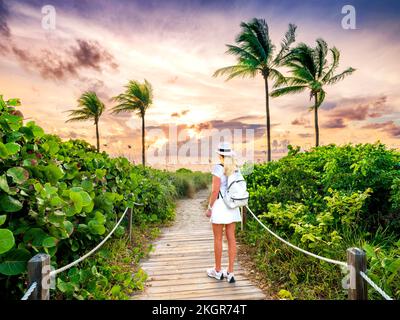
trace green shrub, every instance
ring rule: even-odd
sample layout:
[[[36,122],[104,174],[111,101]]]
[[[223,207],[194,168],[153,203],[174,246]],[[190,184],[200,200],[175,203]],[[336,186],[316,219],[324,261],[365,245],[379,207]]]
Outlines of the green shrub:
[[[0,95],[0,298],[19,298],[25,290],[26,270],[27,261],[37,253],[42,252],[51,255],[51,264],[57,268],[74,260],[98,244],[105,235],[109,233],[127,206],[132,206],[134,202],[143,203],[142,207],[134,206],[133,222],[137,225],[142,225],[165,222],[174,218],[174,202],[178,195],[177,191],[180,187],[175,179],[177,175],[141,166],[134,166],[125,158],[110,158],[105,152],[97,153],[94,147],[82,140],[72,140],[64,142],[57,136],[45,134],[43,130],[32,121],[24,124],[21,117],[13,114],[18,103],[17,98],[5,102]],[[103,281],[106,273],[111,272],[106,265],[94,272],[97,261],[87,261],[87,269],[81,269],[82,273],[91,272],[91,280]],[[65,293],[65,297],[80,296],[75,289],[72,295],[67,294],[72,284],[64,284],[61,275],[58,289]],[[124,235],[124,224],[116,232],[115,237]],[[120,290],[116,286],[110,294],[117,297]],[[181,173],[189,178],[192,173]],[[88,286],[88,296],[93,293]]]
[[[246,177],[250,194],[249,207],[280,234],[299,246],[319,254],[344,261],[346,248],[354,246],[363,246],[373,242],[375,249],[367,251],[372,275],[389,273],[390,280],[379,281],[391,294],[399,298],[400,276],[400,256],[398,250],[400,227],[399,185],[400,173],[398,165],[400,161],[400,153],[394,150],[388,150],[382,143],[337,146],[331,145],[315,148],[308,152],[300,153],[298,148],[291,148],[288,156],[273,162],[254,166],[253,173]],[[270,239],[268,235],[258,227],[245,233],[245,241],[250,244],[258,237]],[[269,250],[262,259],[274,261],[271,257],[271,251],[280,250],[287,253],[293,250],[267,239],[270,244],[266,245]],[[318,294],[310,293],[309,297],[314,298],[319,295],[332,297],[332,291],[340,297],[340,278],[337,286],[326,287]],[[385,252],[384,257],[390,256],[390,263],[372,263],[374,250]],[[318,267],[319,274],[331,279],[326,271],[332,269],[323,264]],[[299,263],[291,272],[297,272],[298,279],[301,272],[309,272]],[[306,291],[298,291],[298,297],[307,298],[303,292],[310,292],[308,286]],[[303,256],[302,261],[307,265],[310,258]],[[318,277],[307,274],[308,280]],[[305,282],[298,282],[296,286],[301,287]],[[279,277],[278,272],[268,276]],[[262,251],[256,251],[263,257]]]

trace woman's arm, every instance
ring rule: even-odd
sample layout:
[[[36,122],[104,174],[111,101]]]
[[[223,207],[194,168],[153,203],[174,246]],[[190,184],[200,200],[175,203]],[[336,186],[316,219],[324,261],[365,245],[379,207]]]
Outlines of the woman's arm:
[[[221,181],[220,178],[214,175],[213,174],[212,181],[212,190],[209,201],[209,206],[206,213],[206,216],[209,217],[211,216],[211,209],[209,208],[212,208],[218,196],[218,194],[220,190],[220,185]]]

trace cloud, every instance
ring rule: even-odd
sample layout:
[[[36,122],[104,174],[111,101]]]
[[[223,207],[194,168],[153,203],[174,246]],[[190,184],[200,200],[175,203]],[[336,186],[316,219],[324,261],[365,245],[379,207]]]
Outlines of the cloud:
[[[187,109],[179,113],[180,112],[175,112],[171,114],[171,117],[175,118],[179,118],[186,115],[186,114],[190,112],[190,111],[191,110]]]
[[[302,138],[309,138],[313,137],[313,134],[307,133],[299,133],[298,136]]]
[[[310,123],[309,119],[304,118],[306,117],[300,117],[302,118],[297,118],[292,121],[291,124],[293,125],[304,126],[308,126]]]
[[[338,128],[344,128],[347,126],[344,123],[343,118],[335,118],[326,122],[321,126],[324,128],[331,128],[329,129]]]
[[[371,123],[363,126],[362,128],[367,129],[371,129],[378,130],[386,132],[392,137],[400,137],[400,126],[394,123],[396,122],[392,121],[386,121],[388,122],[376,123]]]
[[[0,0],[0,36],[4,37],[9,38],[11,34],[10,31],[7,21],[9,14],[8,8],[6,6],[3,0]]]
[[[327,115],[333,118],[340,118],[351,121],[358,121],[365,120],[368,118],[378,118],[385,114],[390,112],[391,108],[386,104],[387,100],[387,96],[381,96],[377,97],[373,97],[349,99],[342,100],[342,101],[337,103],[337,107],[336,107]]]
[[[32,51],[27,49],[22,49],[14,44],[12,51],[17,58],[27,69],[37,71],[45,79],[64,80],[69,77],[75,77],[79,76],[79,72],[84,69],[92,69],[101,72],[104,66],[108,67],[114,70],[118,68],[118,66],[114,61],[113,56],[108,52],[96,41],[91,41],[80,39],[76,39],[76,43],[60,51],[68,53],[64,56],[48,49],[42,49],[39,54],[32,53]]]

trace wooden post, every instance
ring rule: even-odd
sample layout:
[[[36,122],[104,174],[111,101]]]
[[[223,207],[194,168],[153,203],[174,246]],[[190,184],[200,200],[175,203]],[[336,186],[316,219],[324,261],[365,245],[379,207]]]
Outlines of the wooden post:
[[[359,271],[366,273],[367,266],[367,262],[366,255],[364,251],[358,248],[348,248],[347,251],[347,260],[350,271],[350,283],[348,293],[348,300],[368,300],[367,284],[361,276]]]
[[[247,209],[246,207],[242,207],[242,215],[241,230],[243,231],[245,228],[247,220]]]
[[[50,296],[49,294],[50,284],[50,256],[46,254],[37,254],[28,261],[28,289],[35,281],[37,284],[36,289],[32,293],[29,298],[29,300],[49,300]]]
[[[128,208],[127,216],[128,218],[128,228],[129,240],[131,243],[132,239],[132,210],[133,212],[132,208]]]

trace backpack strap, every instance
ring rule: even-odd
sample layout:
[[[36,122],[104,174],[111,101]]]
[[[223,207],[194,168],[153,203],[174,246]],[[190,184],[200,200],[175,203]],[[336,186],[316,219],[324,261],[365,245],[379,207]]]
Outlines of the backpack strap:
[[[219,200],[219,197],[223,198],[221,191],[219,191],[218,196],[217,200],[218,198]],[[224,167],[224,165],[220,163],[221,164],[217,164],[219,165],[223,167]]]

